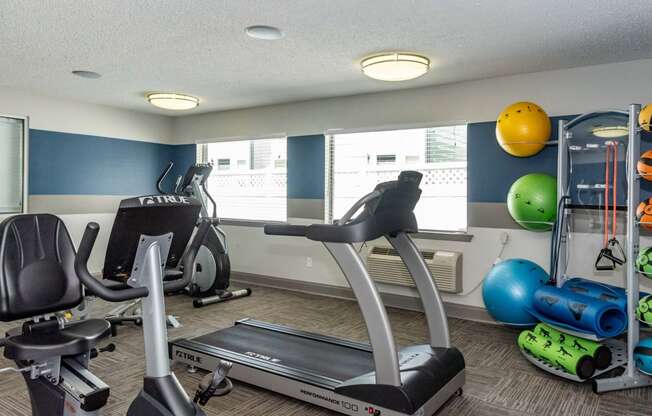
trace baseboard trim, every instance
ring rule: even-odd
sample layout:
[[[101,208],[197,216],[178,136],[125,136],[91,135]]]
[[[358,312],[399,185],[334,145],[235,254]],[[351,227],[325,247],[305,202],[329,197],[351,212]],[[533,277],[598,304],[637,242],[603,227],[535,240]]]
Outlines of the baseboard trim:
[[[239,272],[233,272],[231,276],[231,280],[238,285],[248,285],[269,287],[298,292],[330,297],[351,300],[355,300],[352,290],[348,287],[343,287],[312,282],[247,273]],[[467,320],[494,324],[496,323],[490,316],[484,308],[448,302],[445,302],[445,306],[446,312],[449,317]],[[402,309],[423,312],[423,307],[420,299],[415,297],[389,293],[381,293],[381,296],[386,306]]]

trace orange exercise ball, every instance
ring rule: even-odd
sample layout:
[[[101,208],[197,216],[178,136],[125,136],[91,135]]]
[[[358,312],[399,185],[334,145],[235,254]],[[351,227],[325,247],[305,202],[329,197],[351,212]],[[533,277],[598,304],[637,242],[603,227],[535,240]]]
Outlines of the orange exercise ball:
[[[536,154],[543,149],[551,134],[551,123],[549,117],[541,107],[534,103],[528,102],[517,102],[504,109],[500,114],[497,120],[496,131],[496,137],[498,142],[502,149],[511,155],[518,157],[528,157]]]
[[[647,198],[638,205],[636,212],[636,218],[640,223],[641,227],[652,230],[652,198]]]
[[[640,176],[645,180],[652,181],[652,150],[648,150],[641,155],[639,160],[637,163],[637,170]]]

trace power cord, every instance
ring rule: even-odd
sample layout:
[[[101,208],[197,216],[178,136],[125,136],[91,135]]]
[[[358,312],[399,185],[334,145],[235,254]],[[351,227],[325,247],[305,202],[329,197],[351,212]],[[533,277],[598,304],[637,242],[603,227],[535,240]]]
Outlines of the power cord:
[[[505,248],[509,242],[510,237],[508,232],[501,232],[500,239],[501,247],[496,258],[491,266],[493,267],[502,261],[502,256],[504,252]],[[484,281],[484,276],[474,287],[467,291],[456,295],[459,296],[466,296],[474,292],[481,287]]]

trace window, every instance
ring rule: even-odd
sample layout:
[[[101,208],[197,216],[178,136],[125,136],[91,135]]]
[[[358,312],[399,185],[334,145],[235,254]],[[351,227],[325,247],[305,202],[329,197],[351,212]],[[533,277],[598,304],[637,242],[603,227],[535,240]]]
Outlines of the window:
[[[217,166],[218,170],[228,170],[230,166],[230,159],[218,159],[217,162]]]
[[[26,195],[25,192],[26,187],[25,178],[25,138],[28,130],[26,119],[0,116],[0,213],[4,214],[24,212]]]
[[[376,157],[376,161],[377,165],[386,164],[392,164],[396,162],[396,155],[377,155]]]
[[[327,137],[327,200],[326,221],[331,222],[344,214],[351,205],[361,197],[371,191],[375,185],[381,182],[396,179],[401,170],[417,170],[423,174],[421,188],[423,192],[415,210],[420,229],[439,231],[465,231],[467,226],[467,214],[466,125],[456,125],[438,127],[354,133],[334,134]]]
[[[287,221],[287,149],[285,137],[252,140],[228,141],[211,143],[200,146],[199,159],[203,162],[211,162],[216,166],[208,180],[207,185],[208,190],[216,202],[218,215],[223,218],[235,219],[268,221],[272,220]]]

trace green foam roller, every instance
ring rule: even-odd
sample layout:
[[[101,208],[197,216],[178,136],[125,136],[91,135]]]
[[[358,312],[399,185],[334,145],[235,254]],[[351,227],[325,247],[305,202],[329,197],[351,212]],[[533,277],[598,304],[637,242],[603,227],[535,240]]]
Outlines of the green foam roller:
[[[636,315],[637,319],[647,326],[652,326],[652,295],[647,295],[639,300],[638,305],[636,309]]]
[[[605,369],[611,365],[612,357],[610,349],[601,343],[567,334],[553,328],[545,324],[539,323],[534,330],[535,334],[542,336],[551,340],[592,356],[596,369]]]
[[[646,277],[652,278],[652,247],[648,247],[641,250],[638,257],[636,261],[636,266],[638,271]]]
[[[537,334],[529,329],[521,333],[518,339],[519,347],[527,353],[537,358],[542,359],[554,366],[562,369],[569,373],[577,376],[581,379],[588,379],[595,373],[595,364],[592,356],[585,353],[556,342],[550,339]]]

